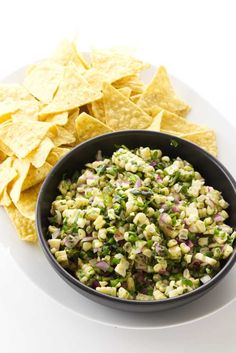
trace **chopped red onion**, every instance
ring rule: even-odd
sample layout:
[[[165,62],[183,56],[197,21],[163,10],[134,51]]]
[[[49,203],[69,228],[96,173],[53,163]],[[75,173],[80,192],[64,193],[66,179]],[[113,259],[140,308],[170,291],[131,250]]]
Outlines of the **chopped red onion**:
[[[92,241],[93,239],[93,237],[89,236],[90,237],[86,237],[81,240],[81,243],[86,242]]]
[[[95,289],[98,287],[100,287],[100,285],[99,281],[95,280],[94,280],[91,285],[92,288]]]
[[[142,180],[138,179],[135,184],[135,188],[140,188],[142,184],[141,185],[141,181]]]
[[[162,182],[163,180],[158,174],[156,177],[157,182]]]
[[[157,162],[153,160],[148,164],[154,167],[157,165]]]
[[[172,211],[175,212],[180,212],[180,211],[179,207],[175,206],[173,208],[172,206]]]
[[[214,221],[216,222],[220,222],[224,221],[224,219],[221,215],[217,214],[214,216]]]
[[[106,272],[108,270],[109,266],[110,265],[106,263],[108,262],[102,261],[100,261],[96,263],[96,267],[100,269],[104,272]]]

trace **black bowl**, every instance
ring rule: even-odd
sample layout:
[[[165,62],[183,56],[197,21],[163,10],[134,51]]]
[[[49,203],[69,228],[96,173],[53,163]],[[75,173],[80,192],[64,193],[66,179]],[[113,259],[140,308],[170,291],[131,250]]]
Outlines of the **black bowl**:
[[[207,184],[221,191],[224,197],[230,203],[228,224],[235,229],[236,225],[236,184],[234,179],[222,164],[216,159],[198,146],[180,138],[174,137],[170,135],[146,130],[130,130],[106,134],[89,140],[77,146],[56,164],[43,183],[38,199],[37,206],[37,228],[39,239],[45,254],[51,265],[62,278],[77,291],[95,302],[115,308],[128,311],[145,312],[159,311],[173,308],[190,302],[200,297],[222,280],[235,263],[236,259],[236,250],[231,256],[217,275],[205,284],[191,292],[182,295],[178,297],[170,298],[158,301],[145,301],[127,300],[109,296],[101,293],[81,283],[58,264],[48,247],[47,240],[48,217],[49,217],[51,204],[58,193],[58,185],[65,173],[70,177],[76,171],[80,170],[84,167],[85,163],[93,161],[98,150],[102,151],[103,155],[110,156],[115,150],[117,145],[125,145],[130,148],[143,147],[157,148],[161,149],[163,153],[171,157],[180,157],[190,162],[202,175],[206,180]],[[177,143],[173,143],[173,138]]]

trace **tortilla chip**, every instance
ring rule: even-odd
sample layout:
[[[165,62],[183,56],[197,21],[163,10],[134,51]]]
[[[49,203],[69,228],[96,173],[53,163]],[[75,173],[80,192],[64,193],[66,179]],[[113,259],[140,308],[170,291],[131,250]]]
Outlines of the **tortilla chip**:
[[[118,80],[124,77],[137,74],[139,72],[149,68],[150,65],[143,62],[131,56],[130,52],[122,50],[118,48],[112,48],[114,49],[100,50],[94,50],[91,55],[92,63],[92,67],[93,67],[102,72],[109,77],[110,84],[111,83]]]
[[[10,119],[11,118],[11,114],[18,110],[18,106],[14,103],[16,102],[10,101],[2,101],[4,102],[0,102],[0,124]]]
[[[103,82],[109,82],[109,77],[108,77],[102,72],[94,68],[92,68],[90,69],[85,71],[82,75],[84,78],[90,85],[93,89],[97,91],[101,91],[103,86]]]
[[[8,185],[17,175],[17,173],[13,166],[13,159],[12,157],[8,157],[7,159],[0,164],[0,196],[1,196],[4,190],[5,189],[6,189]]]
[[[8,193],[7,187],[3,192],[1,196],[0,194],[0,206],[10,206],[12,202],[12,201]]]
[[[147,130],[158,131],[159,133],[160,129],[161,123],[163,115],[163,111],[160,111],[158,115],[157,113],[157,115],[153,120],[151,124],[147,129]]]
[[[132,76],[128,76],[116,81],[112,84],[115,88],[119,89],[120,88],[127,87],[131,89],[132,95],[142,94],[140,93],[142,93],[144,89],[144,85],[140,78],[139,79],[138,75],[130,75]]]
[[[68,120],[68,112],[61,112],[63,113],[54,114],[50,114],[46,116],[42,117],[43,118],[42,121],[48,122],[57,125],[62,125],[62,126],[67,124]]]
[[[198,124],[193,123],[175,114],[159,108],[159,111],[157,115],[153,120],[152,124],[156,124],[160,123],[160,131],[167,131],[175,133],[175,132],[183,134],[186,134],[199,131],[206,130],[206,127]],[[159,113],[162,112],[162,114]]]
[[[26,156],[38,146],[48,131],[52,128],[51,124],[43,122],[35,121],[26,121],[12,122],[10,121],[0,125],[0,140],[8,147],[12,150],[17,157],[22,158]]]
[[[124,88],[119,88],[118,90],[123,96],[124,94],[124,96],[129,98],[131,94],[131,89],[128,87],[122,87]]]
[[[41,142],[38,147],[29,154],[26,158],[34,167],[39,168],[44,164],[51,150],[54,146],[54,144],[50,138],[49,137],[45,137]]]
[[[3,140],[2,142],[0,138],[0,150],[1,154],[3,154],[7,156],[13,156],[14,154],[12,150],[7,146],[3,143]]]
[[[137,103],[139,100],[141,96],[141,94],[137,94],[132,96],[131,95],[130,99],[134,104],[138,104]]]
[[[143,109],[145,112],[154,117],[157,113],[160,107],[171,112],[183,117],[187,114],[190,109],[190,107],[179,98],[176,94],[172,86],[166,70],[162,65],[158,70],[151,83],[149,84],[138,102],[139,107]]]
[[[2,152],[0,148],[0,163],[2,163],[7,157],[7,155],[3,152]]]
[[[103,98],[100,99],[93,102],[88,105],[88,109],[90,114],[91,115],[98,120],[99,120],[104,123],[106,122],[105,113],[104,103]]]
[[[189,134],[182,135],[182,139],[183,138],[198,145],[211,154],[216,157],[217,155],[218,150],[217,147],[216,135],[214,131],[210,129],[208,130],[198,132],[194,132]]]
[[[64,71],[64,67],[63,66],[48,60],[31,66],[28,71],[26,76],[23,82],[23,84],[28,90],[31,94],[39,100],[44,103],[48,103],[52,101],[54,95],[62,79]]]
[[[26,100],[33,98],[29,93],[26,88],[19,84],[0,84],[0,102],[8,100],[11,100],[15,102],[17,101]]]
[[[176,132],[165,130],[163,130],[160,132],[175,136],[180,137],[181,137],[185,135],[179,132],[178,132],[174,131]]]
[[[47,162],[53,166],[67,153],[70,151],[70,148],[56,147],[54,147],[49,154],[48,159],[47,157]]]
[[[78,139],[79,143],[80,143],[93,137],[104,134],[110,132],[114,131],[106,125],[104,124],[100,121],[85,113],[81,113],[78,117],[75,122],[75,126],[78,137]]]
[[[22,186],[22,191],[24,191],[42,182],[46,177],[52,168],[52,164],[51,166],[48,162],[46,162],[39,168],[35,168],[35,167],[31,165],[29,169],[26,177]],[[13,200],[15,204],[16,204],[18,200],[16,201]]]
[[[17,203],[20,197],[20,194],[22,190],[23,184],[26,178],[30,168],[30,162],[26,160],[22,159],[15,159],[13,163],[13,166],[16,172],[17,172],[17,176],[9,189],[10,196],[13,202],[16,203]]]
[[[51,103],[44,107],[40,113],[40,115],[43,115],[71,110],[79,107],[97,99],[101,98],[102,94],[92,88],[79,72],[74,64],[70,64],[69,66],[65,67],[65,70],[63,78],[56,93],[54,98]]]
[[[19,238],[26,241],[35,243],[37,240],[37,236],[35,226],[35,222],[21,215],[20,213],[14,205],[14,204],[9,205],[11,206],[5,207],[5,209],[8,215],[15,227],[17,231]]]
[[[55,146],[68,145],[72,145],[75,143],[76,139],[74,135],[75,134],[71,132],[66,129],[64,128],[66,127],[58,126],[57,127],[57,134],[56,136],[52,138],[52,140]]]
[[[42,184],[38,184],[33,187],[32,187],[21,193],[20,198],[16,204],[15,205],[18,210],[21,214],[23,216],[29,219],[34,220],[35,220],[35,214],[36,204],[39,192]]]
[[[152,118],[143,111],[133,103],[128,98],[123,95],[115,88],[108,84],[104,84],[103,92],[104,96],[103,95],[105,110],[106,122],[109,127],[114,130],[135,129],[144,129],[148,127],[152,122]]]
[[[32,98],[28,100],[22,101],[19,103],[18,104],[18,110],[12,114],[12,118],[13,122],[24,121],[32,120],[34,121],[38,121],[39,105],[37,101],[37,100],[32,97]]]
[[[89,67],[85,60],[82,56],[78,51],[77,46],[75,42],[72,42],[72,43],[65,39],[65,40],[61,41],[61,42],[55,51],[51,59],[58,64],[66,66],[72,63],[77,67],[80,72],[82,72]]]

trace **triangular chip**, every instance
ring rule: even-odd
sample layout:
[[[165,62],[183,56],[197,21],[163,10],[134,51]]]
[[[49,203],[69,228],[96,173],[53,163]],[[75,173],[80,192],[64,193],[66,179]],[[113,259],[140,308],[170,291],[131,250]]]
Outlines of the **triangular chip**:
[[[1,196],[4,190],[8,185],[17,175],[17,173],[13,166],[13,159],[12,157],[8,157],[7,159],[0,164],[0,196]]]
[[[34,167],[39,168],[44,164],[51,150],[54,146],[54,144],[52,141],[49,137],[45,137],[41,142],[38,147],[29,154],[26,158]]]
[[[187,113],[189,111],[190,107],[177,96],[172,86],[166,70],[162,65],[158,70],[151,83],[147,87],[141,96],[139,102],[138,100],[138,105],[146,112],[150,115],[154,117],[157,113],[158,108],[160,107],[171,112],[184,117]]]
[[[20,194],[22,190],[23,184],[26,178],[30,168],[30,162],[26,160],[22,159],[15,159],[13,163],[13,166],[17,173],[17,176],[11,186],[9,191],[11,199],[12,199],[14,203],[17,203],[20,197]]]
[[[17,157],[22,158],[26,156],[37,147],[48,131],[52,127],[50,123],[41,122],[37,121],[25,121],[13,122],[9,121],[11,122],[6,122],[0,125],[0,141],[1,141],[14,152]]]
[[[36,204],[38,196],[41,186],[41,184],[38,184],[34,186],[21,193],[20,198],[16,204],[15,205],[22,216],[32,220],[35,220],[35,214]]]
[[[159,132],[160,130],[161,122],[163,115],[163,111],[160,111],[160,112],[153,120],[151,124],[147,129],[148,130],[157,131]]]
[[[139,100],[141,96],[141,94],[137,94],[132,96],[131,95],[130,99],[134,104],[138,104],[137,103]]]
[[[8,193],[8,190],[6,189],[5,188],[3,192],[1,196],[0,194],[0,206],[10,206],[12,202],[12,201]]]
[[[70,148],[56,147],[54,147],[49,154],[48,159],[47,157],[47,162],[52,165],[54,166],[64,155],[70,151]]]
[[[45,106],[40,113],[40,115],[43,115],[71,110],[79,107],[97,99],[101,98],[102,94],[96,90],[93,89],[83,77],[73,63],[65,67],[64,75],[60,85],[52,102]]]
[[[3,152],[2,152],[0,148],[0,163],[1,163],[6,159],[7,155]]]
[[[118,89],[120,88],[127,87],[131,89],[133,95],[141,94],[142,93],[144,89],[144,85],[140,78],[139,79],[138,75],[132,75],[119,79],[121,80],[114,81],[112,85],[116,88]]]
[[[92,67],[93,67],[102,72],[109,78],[110,83],[131,75],[133,75],[150,67],[150,65],[143,62],[135,58],[127,51],[117,48],[101,50],[94,50],[91,55],[92,63]]]
[[[107,77],[107,75],[100,71],[94,68],[90,68],[92,69],[87,70],[82,73],[82,75],[94,90],[101,91],[103,86],[103,82],[109,82],[109,77]]]
[[[195,132],[188,134],[182,135],[181,137],[198,145],[204,149],[208,152],[216,157],[217,155],[217,146],[216,135],[214,131],[210,129],[208,130],[203,131],[199,132]]]
[[[37,240],[37,236],[35,226],[35,222],[21,215],[21,214],[14,205],[15,204],[11,204],[9,207],[5,207],[5,209],[8,215],[15,227],[17,231],[18,235],[21,240],[24,240],[30,242],[36,242]]]
[[[46,116],[40,117],[43,119],[41,120],[47,122],[57,125],[63,125],[67,124],[68,120],[68,112],[61,112],[63,113],[54,114],[50,114]]]
[[[6,101],[0,102],[0,123],[2,123],[10,119],[11,118],[11,114],[18,110],[18,106],[15,102],[7,100]]]
[[[73,132],[67,130],[66,128],[61,126],[57,126],[57,134],[56,136],[52,138],[52,140],[55,146],[68,145],[73,145],[76,140],[76,139]]]
[[[60,83],[63,76],[64,70],[63,66],[48,60],[31,66],[27,72],[27,74],[23,82],[23,84],[28,90],[31,94],[39,100],[44,103],[48,103],[52,100],[55,93]]]
[[[112,129],[107,126],[100,121],[85,113],[81,113],[76,120],[75,123],[76,130],[78,138],[78,142],[80,143],[86,140],[96,136],[104,134],[110,132],[112,132]]]
[[[71,63],[75,64],[78,69],[82,72],[89,67],[85,60],[82,56],[78,51],[77,46],[75,42],[69,42],[68,40],[64,39],[58,46],[53,55],[51,59],[55,62],[62,65],[68,65]]]
[[[104,96],[103,97],[105,109],[106,121],[107,125],[114,130],[135,129],[144,129],[148,127],[152,122],[152,118],[148,115],[141,109],[138,107],[116,89],[108,84],[104,84],[103,92]]]
[[[93,102],[88,105],[88,108],[90,115],[104,123],[106,122],[105,111],[104,103],[103,98]],[[129,98],[131,93],[131,89],[128,87],[123,87],[117,90],[125,96]]]
[[[31,165],[28,172],[26,177],[22,186],[22,191],[24,191],[38,184],[44,180],[52,168],[52,164],[51,166],[48,162],[45,162],[40,168],[36,168]],[[18,199],[17,201],[12,200],[16,203],[17,203]]]
[[[174,114],[160,108],[159,109],[157,116],[153,119],[153,123],[151,124],[159,124],[160,122],[160,131],[169,131],[174,133],[175,132],[183,134],[186,134],[199,131],[206,130],[206,127],[198,124],[193,123],[175,114]]]

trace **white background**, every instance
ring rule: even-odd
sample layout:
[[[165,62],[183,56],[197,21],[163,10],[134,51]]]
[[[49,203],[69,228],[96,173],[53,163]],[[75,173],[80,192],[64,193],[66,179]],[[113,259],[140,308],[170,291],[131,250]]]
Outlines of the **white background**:
[[[164,63],[172,74],[183,80],[208,100],[230,120],[236,125],[235,118],[236,92],[235,88],[236,76],[236,59],[235,42],[236,26],[234,1],[180,1],[123,0],[105,1],[70,1],[31,0],[9,1],[0,0],[0,79],[24,65],[47,56],[62,37],[72,38],[78,32],[83,52],[95,46],[127,45],[138,49],[138,53],[145,59],[155,64]],[[228,353],[234,352],[235,333],[234,320],[236,307],[235,302],[211,317],[183,327],[162,330],[138,331],[106,327],[83,319],[58,304],[33,285],[17,267],[13,260],[7,263],[1,257],[0,264],[0,353],[57,352],[121,352],[150,352],[154,350],[159,353],[186,351],[197,352],[219,352],[226,348]],[[0,238],[4,236],[0,229]]]

